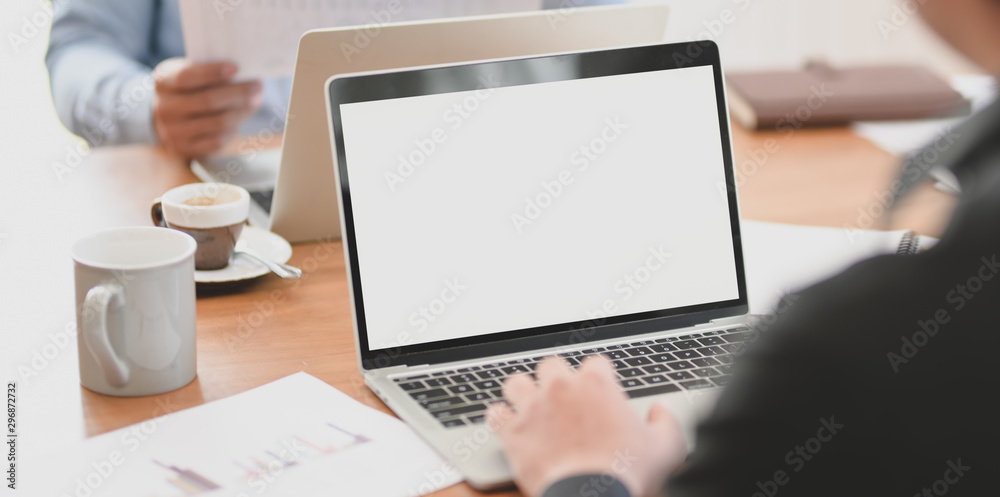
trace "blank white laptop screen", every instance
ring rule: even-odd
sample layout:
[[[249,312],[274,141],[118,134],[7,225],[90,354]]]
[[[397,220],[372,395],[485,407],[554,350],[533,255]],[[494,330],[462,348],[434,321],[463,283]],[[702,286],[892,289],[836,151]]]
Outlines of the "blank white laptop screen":
[[[371,351],[571,322],[739,299],[730,207],[726,191],[714,70],[710,65],[497,88],[485,78],[480,90],[342,104],[340,108],[369,347]]]

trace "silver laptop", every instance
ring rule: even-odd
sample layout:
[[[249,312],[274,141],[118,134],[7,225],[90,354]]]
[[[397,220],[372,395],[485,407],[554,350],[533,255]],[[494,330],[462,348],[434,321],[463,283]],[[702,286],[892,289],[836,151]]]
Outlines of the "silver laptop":
[[[508,484],[511,477],[498,444],[482,421],[487,405],[500,400],[502,379],[517,372],[531,372],[542,357],[557,354],[576,366],[585,355],[604,354],[613,360],[625,392],[642,414],[657,400],[668,399],[693,443],[693,425],[712,405],[719,387],[727,383],[734,351],[750,336],[746,323],[748,306],[726,100],[717,47],[710,42],[690,42],[335,77],[326,86],[343,234],[360,368],[369,387],[481,490]]]
[[[592,7],[387,24],[381,26],[376,36],[371,36],[371,25],[309,31],[300,39],[282,150],[257,150],[238,156],[216,156],[199,159],[193,166],[195,173],[204,181],[227,181],[247,187],[255,201],[250,216],[252,224],[267,227],[293,242],[335,238],[340,236],[335,197],[331,194],[334,184],[323,95],[324,82],[332,75],[345,73],[538,54],[655,43],[663,41],[667,21],[668,7],[653,4]]]

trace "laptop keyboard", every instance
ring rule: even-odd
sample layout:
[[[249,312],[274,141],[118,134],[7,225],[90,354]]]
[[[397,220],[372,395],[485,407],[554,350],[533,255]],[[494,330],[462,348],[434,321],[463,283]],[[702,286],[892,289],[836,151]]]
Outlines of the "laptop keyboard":
[[[750,329],[741,326],[730,329],[586,349],[558,354],[575,369],[586,356],[602,354],[612,360],[622,388],[631,399],[686,390],[696,390],[723,386],[728,382],[734,353],[749,336]],[[447,428],[483,423],[488,404],[503,401],[501,388],[504,378],[517,373],[534,373],[535,367],[546,356],[540,356],[491,363],[445,371],[395,378],[395,382]]]
[[[265,212],[270,213],[274,194],[274,189],[269,190],[253,191],[249,192],[251,199],[259,205]]]

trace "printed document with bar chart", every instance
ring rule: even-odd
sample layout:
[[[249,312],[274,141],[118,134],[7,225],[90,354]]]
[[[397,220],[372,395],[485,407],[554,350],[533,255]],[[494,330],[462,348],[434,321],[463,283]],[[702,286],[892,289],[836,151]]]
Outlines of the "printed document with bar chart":
[[[410,497],[429,493],[461,481],[458,472],[424,444],[411,429],[394,417],[364,405],[307,373],[299,373],[235,396],[157,418],[86,440],[75,449],[54,457],[37,466],[24,488],[32,487],[32,495],[177,497],[197,495],[230,497],[268,495],[307,497],[312,496],[351,495]]]

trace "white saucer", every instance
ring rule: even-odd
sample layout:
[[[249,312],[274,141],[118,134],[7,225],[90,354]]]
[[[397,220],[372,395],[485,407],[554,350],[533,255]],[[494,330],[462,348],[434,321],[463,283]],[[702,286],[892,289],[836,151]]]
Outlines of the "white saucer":
[[[197,283],[222,283],[253,279],[267,274],[271,271],[261,263],[245,255],[235,255],[224,269],[204,271],[200,270],[195,271],[194,278]],[[261,255],[277,262],[286,263],[292,255],[291,245],[282,236],[266,230],[248,225],[244,227],[240,239],[246,241],[248,247]]]

